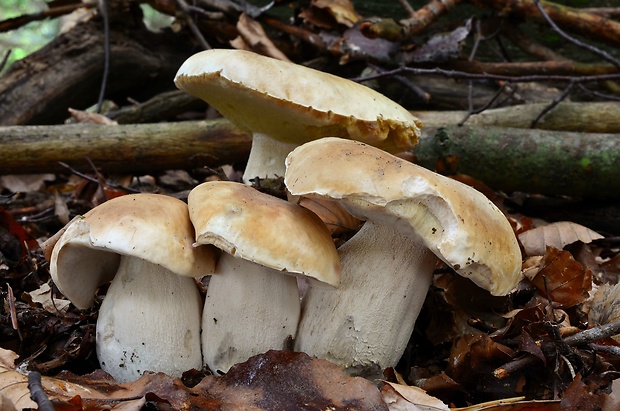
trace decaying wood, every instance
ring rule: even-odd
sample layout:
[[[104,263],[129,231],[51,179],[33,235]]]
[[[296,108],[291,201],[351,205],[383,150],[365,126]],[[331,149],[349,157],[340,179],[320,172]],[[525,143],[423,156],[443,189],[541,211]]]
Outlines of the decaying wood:
[[[171,169],[186,169],[246,162],[252,139],[223,120],[186,122],[131,125],[105,125],[77,124],[57,126],[26,126],[0,127],[0,174],[17,174],[47,172],[67,172],[58,162],[63,162],[81,171],[92,172],[88,158],[104,173],[151,173]]]
[[[616,135],[490,127],[466,127],[451,126],[444,128],[425,127],[421,141],[414,151],[419,164],[446,174],[466,174],[483,181],[496,190],[579,196],[590,198],[620,198],[620,141]],[[222,119],[211,121],[98,126],[88,125],[7,127],[0,128],[0,174],[14,174],[67,171],[57,163],[62,161],[78,169],[91,171],[88,158],[102,171],[108,173],[132,172],[137,173],[171,169],[185,169],[234,163],[243,164],[247,159],[252,139]]]
[[[0,125],[47,124],[61,123],[68,117],[67,108],[85,109],[97,101],[104,65],[104,38],[100,21],[91,21],[78,26],[53,40],[49,45],[28,57],[14,64],[8,72],[0,78]],[[112,31],[110,47],[110,72],[106,98],[119,98],[124,104],[129,96],[137,100],[145,99],[164,90],[174,88],[172,81],[177,69],[191,52],[182,48],[191,42],[178,39],[173,44],[163,36],[141,30],[125,29]]]
[[[620,133],[620,102],[594,102],[590,103],[576,102],[562,102],[547,113],[536,124],[536,129],[571,131],[578,131],[588,133]],[[466,126],[485,126],[523,128],[529,128],[531,123],[542,111],[548,105],[544,103],[521,105],[486,110],[478,114],[474,114],[467,118],[468,111],[419,111],[413,112],[426,127],[438,127],[459,124],[467,117]]]
[[[562,5],[548,1],[540,1],[547,15],[561,27],[567,30],[579,33],[588,37],[613,44],[620,44],[620,23],[595,14],[588,13],[578,9]],[[494,8],[502,11],[502,14],[523,17],[533,21],[544,22],[544,18],[538,10],[533,0],[474,0],[479,5]]]

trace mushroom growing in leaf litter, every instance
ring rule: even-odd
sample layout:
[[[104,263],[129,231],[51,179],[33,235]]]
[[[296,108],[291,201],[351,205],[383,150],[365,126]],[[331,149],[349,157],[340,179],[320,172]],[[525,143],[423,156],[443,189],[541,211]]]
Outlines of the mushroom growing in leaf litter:
[[[438,257],[461,275],[495,295],[504,295],[510,292],[520,279],[521,253],[513,230],[504,215],[483,194],[468,186],[420,167],[363,143],[335,138],[326,138],[302,145],[289,154],[286,163],[285,185],[292,194],[335,200],[354,216],[366,220],[360,231],[339,249],[343,269],[340,288],[331,290],[314,283],[305,296],[295,349],[334,362],[352,374],[375,375],[387,367],[395,366],[405,348],[426,295]]]
[[[299,144],[327,136],[332,136],[359,140],[391,152],[410,150],[418,141],[421,124],[414,116],[401,106],[374,90],[349,80],[293,63],[287,62],[241,50],[214,49],[198,53],[186,60],[176,74],[175,81],[177,87],[207,102],[235,125],[251,133],[253,137],[252,147],[243,178],[246,184],[255,177],[266,178],[285,175],[284,161],[288,153]]]
[[[203,313],[202,334],[202,347],[205,362],[214,373],[225,373],[233,365],[270,349],[285,349],[288,340],[295,337],[299,317],[300,305],[296,276],[309,277],[334,286],[339,283],[341,269],[336,248],[324,223],[313,213],[300,206],[266,194],[240,183],[218,181],[200,184],[188,196],[189,213],[196,230],[196,244],[212,244],[224,251],[217,263],[216,274],[210,280]]]
[[[217,249],[207,247],[193,248],[194,231],[190,221],[186,204],[182,201],[168,196],[153,194],[137,194],[117,197],[94,208],[81,217],[71,221],[52,249],[50,264],[51,277],[61,292],[78,308],[83,309],[93,306],[96,289],[101,285],[112,281],[99,312],[96,337],[97,353],[102,368],[120,382],[136,380],[145,371],[163,372],[177,377],[190,368],[203,368],[200,341],[200,322],[202,310],[202,300],[193,277],[212,273],[215,267]]]

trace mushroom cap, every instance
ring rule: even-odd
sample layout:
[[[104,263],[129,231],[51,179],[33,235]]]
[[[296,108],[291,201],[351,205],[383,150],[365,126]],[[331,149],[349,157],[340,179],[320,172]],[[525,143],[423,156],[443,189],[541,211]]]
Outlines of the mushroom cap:
[[[464,184],[432,172],[375,148],[359,142],[334,138],[326,138],[300,146],[288,155],[286,163],[285,185],[293,195],[315,196],[338,200],[350,213],[359,218],[392,225],[397,229],[423,244],[458,273],[495,295],[504,295],[510,292],[520,279],[521,255],[515,234],[502,212],[480,192]]]
[[[178,88],[206,101],[237,126],[251,132],[262,133],[284,142],[299,144],[326,136],[334,136],[359,140],[391,152],[405,151],[413,147],[419,139],[421,122],[398,104],[372,89],[349,80],[293,63],[283,61],[242,50],[214,49],[197,53],[185,61],[176,74],[175,83]]]
[[[243,184],[233,182],[215,181],[201,184],[192,190],[188,197],[189,215],[196,229],[196,242],[200,244],[212,244],[232,255],[280,271],[292,274],[308,276],[332,285],[337,285],[340,280],[341,268],[338,254],[332,239],[324,223],[313,213],[300,206],[260,192]]]
[[[214,272],[216,250],[208,247],[193,248],[194,231],[190,221],[186,204],[182,201],[168,196],[155,194],[135,194],[114,198],[92,209],[82,217],[72,221],[55,245],[50,259],[50,272],[53,280],[63,294],[79,308],[88,308],[93,304],[96,288],[114,278],[119,265],[121,255],[136,257],[164,267],[174,273],[184,276],[200,276]]]

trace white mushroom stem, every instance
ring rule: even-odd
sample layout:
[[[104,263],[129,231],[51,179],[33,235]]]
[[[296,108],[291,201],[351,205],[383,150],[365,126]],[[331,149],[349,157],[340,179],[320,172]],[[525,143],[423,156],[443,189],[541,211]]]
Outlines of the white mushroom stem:
[[[245,171],[242,179],[245,184],[251,184],[250,180],[257,177],[262,178],[270,178],[283,177],[285,173],[285,160],[288,154],[298,146],[297,144],[287,143],[282,142],[261,133],[253,133],[252,141],[252,145]]]
[[[395,366],[405,349],[428,290],[437,258],[426,247],[399,233],[392,228],[368,220],[359,232],[339,249],[343,269],[340,286],[336,289],[313,284],[304,297],[301,320],[297,333],[295,349],[335,363],[353,375],[373,376],[389,366]]]
[[[272,349],[284,349],[288,340],[295,336],[300,313],[300,306],[296,278],[278,271],[224,253],[219,260],[215,275],[211,277],[204,307],[202,327],[202,342],[204,361],[215,374],[226,373],[232,365],[245,361],[250,357]]]
[[[202,307],[202,301],[194,279],[190,277],[179,276],[162,267],[139,258],[122,256],[118,271],[110,286],[99,312],[96,341],[98,357],[102,368],[120,382],[137,380],[145,371],[154,370],[173,376],[180,377],[183,372],[193,368],[202,369],[202,359],[200,341],[200,326]]]

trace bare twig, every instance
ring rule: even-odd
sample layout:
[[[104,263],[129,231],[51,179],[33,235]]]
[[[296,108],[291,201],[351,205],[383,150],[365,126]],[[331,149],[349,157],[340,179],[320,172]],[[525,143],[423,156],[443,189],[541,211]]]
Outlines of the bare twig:
[[[603,93],[592,90],[591,90],[584,85],[579,83],[578,87],[584,92],[589,94],[603,99],[608,100],[620,101],[620,96]]]
[[[620,79],[620,73],[582,76],[564,75],[542,75],[538,74],[518,76],[483,73],[477,73],[439,68],[426,69],[424,68],[401,67],[391,70],[386,70],[375,75],[351,79],[359,82],[368,81],[381,78],[391,77],[404,74],[423,75],[435,74],[454,79],[493,80],[499,80],[508,81],[516,83],[525,82],[556,81],[573,82],[577,84],[609,80],[616,80]]]
[[[402,20],[399,22],[403,27],[405,38],[410,38],[427,27],[439,17],[462,1],[460,0],[430,0],[428,4],[414,12],[408,19]]]
[[[8,283],[7,285],[7,289],[9,309],[10,313],[12,326],[14,330],[19,331],[17,316],[15,304],[15,299],[13,291],[10,285]]]
[[[42,385],[41,378],[41,374],[36,371],[30,371],[28,374],[28,388],[30,392],[30,398],[35,402],[36,402],[40,411],[54,411],[54,407],[44,390]]]
[[[583,42],[569,35],[562,30],[549,16],[543,7],[540,3],[540,0],[534,0],[534,3],[549,25],[561,36],[568,41],[593,53],[601,57],[610,62],[619,68],[620,68],[620,61],[605,51],[591,45]]]
[[[101,113],[101,110],[106,89],[109,74],[110,60],[110,28],[108,0],[101,0],[100,7],[103,19],[104,35],[104,66],[101,85],[96,108],[96,113]]]
[[[99,184],[101,183],[99,178],[91,176],[78,171],[73,168],[67,164],[63,162],[58,162],[61,166],[67,169],[72,173],[88,181]],[[106,185],[115,189],[123,190],[130,193],[138,193],[141,191],[133,189],[129,187],[120,186],[115,184],[109,183],[106,182]],[[94,165],[88,157],[88,162],[94,167]],[[101,174],[97,172],[97,176],[99,177]]]
[[[541,118],[555,107],[569,95],[572,90],[575,86],[575,83],[571,81],[563,91],[561,95],[557,97],[547,106],[542,110],[539,114],[531,123],[530,128],[535,128],[536,125]]]
[[[211,49],[211,47],[200,31],[190,15],[190,11],[187,3],[183,0],[177,0],[177,4],[181,7],[183,14],[190,29],[201,45],[205,50]]]
[[[411,5],[408,0],[398,0],[399,4],[403,7],[410,17],[414,17],[415,15],[415,10]]]
[[[561,339],[561,344],[568,346],[585,346],[597,340],[610,337],[615,335],[620,334],[620,320],[612,323],[607,324],[586,330]],[[512,361],[493,371],[493,375],[497,378],[501,379],[507,377],[513,373],[537,362],[539,359],[533,355],[529,355]],[[556,352],[558,346],[554,343],[543,343],[543,351],[549,354]]]
[[[38,21],[61,16],[72,12],[80,8],[93,8],[97,6],[97,0],[92,0],[83,2],[79,1],[74,4],[70,4],[53,8],[46,10],[44,10],[34,13],[22,15],[2,21],[0,21],[0,32],[4,32],[17,29],[31,22]]]
[[[10,49],[6,51],[0,62],[0,71],[2,71],[7,63],[12,51],[11,49]]]

